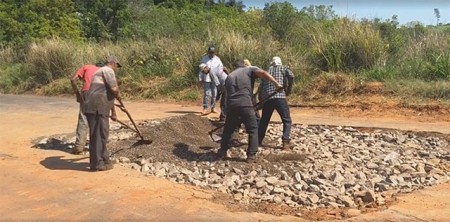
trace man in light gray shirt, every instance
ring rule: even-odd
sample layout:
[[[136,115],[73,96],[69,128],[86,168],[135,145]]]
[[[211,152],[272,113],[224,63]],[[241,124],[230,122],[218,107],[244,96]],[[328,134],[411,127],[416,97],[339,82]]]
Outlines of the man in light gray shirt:
[[[89,137],[90,171],[101,171],[113,169],[113,164],[109,158],[109,153],[107,148],[107,144],[109,136],[109,117],[113,120],[117,120],[114,104],[114,99],[120,99],[119,94],[119,90],[115,74],[116,69],[121,67],[121,66],[116,57],[112,56],[106,60],[106,65],[98,70],[93,76],[89,90],[84,101],[83,111],[87,118],[89,129]]]

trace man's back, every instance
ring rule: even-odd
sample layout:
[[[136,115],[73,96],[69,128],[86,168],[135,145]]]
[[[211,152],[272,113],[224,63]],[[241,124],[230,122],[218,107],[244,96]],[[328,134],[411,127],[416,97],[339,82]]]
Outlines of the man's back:
[[[108,115],[110,110],[113,105],[114,100],[115,96],[110,89],[117,86],[117,83],[114,70],[106,66],[99,69],[93,76],[90,88],[88,92],[87,98],[85,102],[85,106],[84,113],[90,113],[94,114],[98,112],[99,114]]]
[[[88,91],[90,87],[91,82],[94,75],[94,74],[101,68],[95,65],[88,64],[81,67],[81,68],[77,70],[76,75],[81,79],[84,81],[82,91]]]
[[[227,93],[227,105],[230,107],[239,107],[252,106],[252,93],[255,79],[257,78],[253,72],[259,68],[252,66],[254,67],[247,67],[239,68],[229,74],[225,82],[225,85]]]

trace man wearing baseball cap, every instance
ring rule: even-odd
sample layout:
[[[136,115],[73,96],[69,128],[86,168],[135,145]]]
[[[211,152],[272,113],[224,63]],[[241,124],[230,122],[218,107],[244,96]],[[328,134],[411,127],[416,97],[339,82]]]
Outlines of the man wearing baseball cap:
[[[210,46],[207,50],[207,54],[202,57],[201,64],[205,64],[209,69],[210,77],[214,82],[210,84],[216,84],[208,88],[211,92],[211,103],[209,108],[209,101],[205,104],[203,104],[203,114],[208,114],[210,110],[212,113],[216,113],[215,109],[216,103],[217,91],[222,88],[221,84],[226,78],[227,73],[228,73],[221,60],[216,54],[216,47]],[[224,110],[222,110],[220,118],[223,119],[225,118]],[[221,103],[221,110],[223,105]]]
[[[115,75],[117,68],[122,67],[118,60],[115,56],[111,56],[106,59],[106,65],[99,69],[94,75],[91,82],[90,88],[87,94],[84,106],[84,112],[87,118],[89,127],[89,135],[90,171],[103,171],[113,169],[113,164],[109,158],[109,153],[106,146],[109,136],[109,118],[116,120],[117,118],[114,106],[114,99],[120,99],[119,94],[119,90]]]

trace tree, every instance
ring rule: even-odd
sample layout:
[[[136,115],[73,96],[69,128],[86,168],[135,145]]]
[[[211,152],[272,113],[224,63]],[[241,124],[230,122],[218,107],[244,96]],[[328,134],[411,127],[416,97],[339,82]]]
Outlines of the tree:
[[[229,7],[233,7],[237,9],[242,12],[246,6],[244,5],[242,1],[231,0],[227,0],[226,2],[225,0],[225,6]]]
[[[128,25],[133,21],[130,21],[130,13],[127,0],[91,0],[87,1],[83,0],[73,0],[77,7],[77,11],[83,27],[83,35],[87,38],[93,38],[97,40],[117,40],[126,32]]]
[[[434,8],[434,13],[437,21],[436,25],[438,26],[439,24],[440,16],[440,12],[438,8]]]
[[[45,38],[53,36],[74,39],[79,38],[81,31],[80,22],[78,18],[73,4],[71,1],[59,0],[35,0],[21,1],[8,0],[0,2],[0,27],[2,27],[0,34],[0,42],[23,43],[35,39]]]
[[[290,29],[294,26],[297,15],[297,10],[291,3],[287,2],[272,2],[270,3],[266,3],[263,12],[263,22],[267,24],[271,28],[273,33],[277,38],[281,40],[285,38],[290,31]]]
[[[332,5],[327,6],[323,5],[310,5],[309,7],[305,7],[299,12],[302,14],[307,15],[307,16],[316,20],[329,20],[337,18],[337,16],[332,8]]]

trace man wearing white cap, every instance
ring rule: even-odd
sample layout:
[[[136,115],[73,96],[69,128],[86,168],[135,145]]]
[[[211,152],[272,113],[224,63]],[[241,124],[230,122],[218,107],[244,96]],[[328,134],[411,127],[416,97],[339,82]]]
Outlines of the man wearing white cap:
[[[275,56],[277,57],[273,57],[271,65],[269,68],[268,73],[279,82],[283,84],[284,90],[278,92],[263,104],[262,112],[262,116],[260,122],[259,121],[258,134],[259,144],[261,145],[266,133],[269,122],[274,110],[276,110],[280,116],[283,124],[283,133],[282,137],[283,147],[284,150],[288,150],[292,148],[292,144],[290,144],[290,135],[292,120],[291,120],[289,108],[286,97],[289,94],[293,84],[294,75],[291,70],[283,66],[280,57]],[[261,79],[261,98],[265,98],[277,90],[268,80]]]

